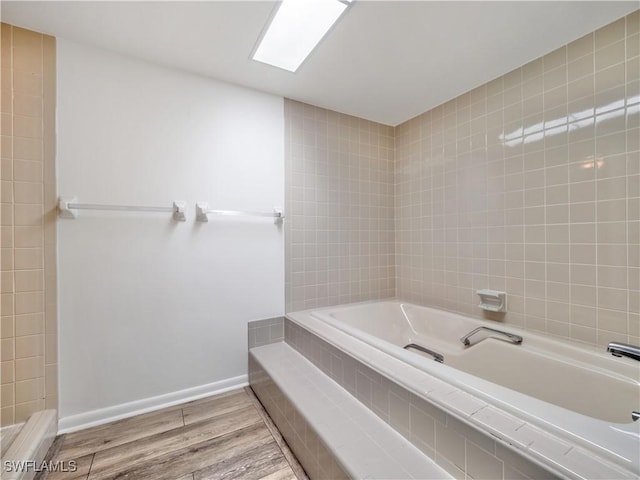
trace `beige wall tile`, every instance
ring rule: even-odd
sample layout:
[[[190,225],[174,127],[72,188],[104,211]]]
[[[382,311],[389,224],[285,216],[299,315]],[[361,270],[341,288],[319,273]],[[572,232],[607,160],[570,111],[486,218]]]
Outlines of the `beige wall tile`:
[[[572,82],[585,76],[594,74],[594,59],[593,55],[589,54],[581,57],[573,61],[568,64],[568,81]]]
[[[46,397],[45,398],[45,407],[43,408],[50,409],[58,409],[58,398],[57,394],[50,394],[48,390],[45,390]],[[57,364],[56,366],[52,366],[57,371]]]
[[[13,97],[13,113],[17,115],[36,117],[41,118],[43,114],[42,96],[18,94]]]
[[[7,68],[11,68],[11,61],[12,39],[13,36],[12,31],[12,26],[5,23],[1,23],[0,26],[1,44],[1,48],[0,52],[2,59],[2,67]]]
[[[13,83],[12,72],[11,68],[2,66],[0,72],[0,90],[3,92],[7,92],[11,93],[13,90]]]
[[[15,234],[15,246],[21,248],[31,248],[44,246],[42,227],[24,227],[18,226],[14,228]]]
[[[8,159],[13,157],[13,144],[12,137],[2,135],[0,138],[0,156],[3,158]]]
[[[0,360],[3,362],[12,361],[15,357],[15,347],[13,337],[8,339],[1,339],[0,342],[2,349],[0,352]]]
[[[626,42],[626,58],[631,59],[640,56],[640,34],[635,34],[627,37]]]
[[[41,399],[37,400],[24,403],[20,403],[15,405],[15,422],[22,422],[27,420],[32,414],[36,412],[44,409],[44,400]]]
[[[32,73],[42,73],[43,64],[42,49],[42,34],[15,27],[13,29],[13,68],[16,70],[26,71]]]
[[[6,204],[10,204],[14,202],[13,189],[13,182],[3,180],[0,187],[1,191],[1,202]]]
[[[622,19],[495,80],[469,94],[469,126],[443,116],[444,107],[431,110],[395,128],[395,199],[397,296],[415,302],[479,316],[472,289],[502,284],[513,301],[503,322],[596,345],[613,334],[631,337],[631,330],[640,334],[640,328],[629,315],[640,299],[630,295],[630,270],[640,268],[640,249],[628,249],[630,239],[640,235],[640,188],[632,175],[640,175],[640,159],[626,160],[629,154],[640,149],[640,110],[624,114],[624,100],[640,93],[640,82],[627,73],[640,71],[630,59],[639,59],[628,38],[639,34],[638,13]],[[487,247],[489,217],[473,228],[465,226],[471,205],[492,205],[493,216],[504,223],[504,266],[500,260],[500,249]],[[474,159],[473,167],[455,148],[445,153],[459,171],[448,174],[441,155],[448,143],[466,146],[460,137],[471,133],[489,141],[486,154]],[[495,186],[505,189],[502,198],[483,189],[461,188],[460,178],[473,177],[480,185],[499,177]],[[470,238],[468,246],[458,238]],[[462,122],[468,122],[465,110]]]
[[[632,36],[630,35],[636,34],[640,32],[640,11],[636,10],[636,11],[630,14],[626,18],[626,32],[627,36]]]
[[[14,214],[15,216],[14,221],[16,226],[41,226],[43,218],[43,209],[42,205],[18,204],[14,204]]]
[[[13,165],[13,179],[17,182],[34,182],[41,183],[43,180],[43,175],[42,171],[43,167],[42,162],[30,160],[14,160]]]
[[[43,203],[43,187],[41,183],[25,182],[13,182],[16,203],[35,204],[41,206]]]
[[[42,74],[31,72],[27,70],[13,70],[13,89],[15,94],[21,94],[37,96],[41,96],[43,91],[43,83]]]
[[[57,317],[56,304],[49,302],[45,304],[45,332],[50,335],[55,336],[57,332]]]
[[[43,156],[43,143],[41,138],[31,137],[14,137],[13,144],[13,158],[20,160],[28,160],[42,162]],[[29,116],[24,118],[30,118]]]
[[[15,342],[15,357],[18,359],[44,355],[44,339],[42,335],[34,335],[32,336],[16,337]]]
[[[5,180],[9,180],[13,179],[13,159],[2,158],[0,166],[0,179]]]
[[[43,252],[42,248],[14,248],[15,262],[15,270],[28,270],[41,269],[44,267]]]
[[[5,315],[0,318],[0,323],[1,327],[0,334],[0,338],[12,338],[15,336],[14,321],[14,315]]]
[[[10,248],[2,248],[0,251],[0,267],[1,271],[6,272],[12,272],[14,269],[14,250]]]
[[[0,379],[2,384],[11,383],[15,381],[14,373],[14,369],[15,361],[2,361],[0,364]]]
[[[15,293],[15,315],[38,313],[44,312],[44,294],[41,292],[32,292],[22,293]]]
[[[594,87],[596,92],[611,89],[615,87],[621,87],[625,84],[626,78],[626,69],[624,63],[619,63],[616,65],[596,71],[595,78],[595,83]],[[14,121],[15,123],[15,116]]]
[[[17,115],[15,111],[12,118],[13,134],[16,137],[24,137],[28,138],[41,139],[43,134],[43,126],[41,118],[21,115]]]
[[[44,241],[43,206],[46,192],[48,205],[53,209],[55,193],[55,39],[30,31],[3,25],[2,111],[11,116],[3,118],[2,154],[2,256],[3,270],[2,319],[2,382],[15,392],[15,402],[2,408],[2,425],[25,420],[30,414],[46,405],[57,408],[57,392],[50,387],[51,395],[45,403],[45,375],[51,375],[55,384],[57,366],[54,360],[45,372],[45,340],[50,344],[56,343],[55,290],[45,297],[45,274],[49,278],[48,286],[55,285],[55,257],[44,262]],[[49,226],[48,249],[55,250],[55,227]],[[8,46],[13,46],[11,55],[5,56]],[[45,338],[45,331],[47,324],[52,333]],[[45,319],[45,307],[51,318]]]
[[[0,134],[3,136],[9,136],[9,137],[13,135],[13,116],[9,113],[2,113],[0,116]]]
[[[44,398],[44,378],[40,377],[22,381],[16,381],[15,386],[15,396],[16,404],[40,400]]]
[[[624,17],[601,28],[595,32],[595,48],[600,49],[608,45],[619,41],[625,39],[625,32],[626,18]]]
[[[57,333],[49,334],[48,332],[45,336],[45,365],[53,365],[58,363],[58,344]]]
[[[0,283],[1,289],[0,293],[14,293],[14,271],[1,271],[1,279]]]
[[[5,405],[11,405],[15,404],[15,386],[14,382],[9,384],[4,384],[0,386],[0,404],[4,406]]]
[[[1,211],[0,215],[1,225],[4,226],[13,226],[14,222],[13,221],[13,209],[11,204],[0,204]]]
[[[0,408],[0,426],[7,426],[15,424],[14,406],[13,405],[9,406]]]
[[[16,359],[15,364],[15,381],[17,382],[34,379],[41,378],[44,376],[44,362],[42,357],[35,356],[35,357]]]
[[[4,248],[13,248],[13,227],[8,226],[0,227],[0,245]]]
[[[606,46],[595,51],[595,70],[599,71],[612,66],[624,62],[626,58],[624,35],[620,41]]]
[[[45,325],[44,324],[44,317],[43,313],[39,312],[40,313],[24,314],[15,315],[15,336],[27,336],[44,334]]]
[[[57,368],[57,364],[47,365],[45,368],[45,392],[47,397],[52,396],[57,396],[57,385],[58,379]]]

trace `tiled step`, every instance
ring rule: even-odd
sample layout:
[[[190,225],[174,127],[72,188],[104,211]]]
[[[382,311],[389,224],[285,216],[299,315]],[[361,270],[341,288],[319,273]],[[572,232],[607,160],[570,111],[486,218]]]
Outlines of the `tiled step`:
[[[440,479],[450,479],[450,475],[306,359],[283,342],[279,342],[250,349],[250,379],[252,387],[265,406],[310,476],[336,476],[327,464],[334,460],[349,478]],[[319,440],[320,446],[301,446],[294,443],[315,443],[314,439],[309,440],[309,428]],[[328,453],[333,459],[323,460],[323,453]]]

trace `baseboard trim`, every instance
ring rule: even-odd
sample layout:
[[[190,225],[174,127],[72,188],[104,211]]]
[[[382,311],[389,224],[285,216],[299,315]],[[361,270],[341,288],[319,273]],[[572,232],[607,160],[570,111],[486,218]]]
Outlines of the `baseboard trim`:
[[[64,417],[59,419],[59,434],[72,432],[122,419],[176,405],[182,403],[240,388],[248,385],[248,375],[239,376],[195,387],[135,401]]]

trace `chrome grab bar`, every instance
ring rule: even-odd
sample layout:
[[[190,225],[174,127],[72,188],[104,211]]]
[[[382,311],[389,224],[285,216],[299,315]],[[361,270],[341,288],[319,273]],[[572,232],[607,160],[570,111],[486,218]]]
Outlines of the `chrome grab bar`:
[[[606,351],[617,357],[626,357],[634,359],[640,361],[640,347],[632,345],[615,342],[610,342]]]
[[[402,348],[406,349],[410,349],[410,348],[421,351],[422,352],[432,356],[435,361],[440,363],[444,363],[444,359],[443,355],[440,354],[424,347],[414,343],[411,343],[406,345]]]
[[[459,339],[465,346],[469,346],[470,342],[469,338],[478,332],[485,330],[498,334],[505,336],[510,341],[515,344],[521,344],[523,340],[521,336],[488,327],[482,326],[475,329]]]

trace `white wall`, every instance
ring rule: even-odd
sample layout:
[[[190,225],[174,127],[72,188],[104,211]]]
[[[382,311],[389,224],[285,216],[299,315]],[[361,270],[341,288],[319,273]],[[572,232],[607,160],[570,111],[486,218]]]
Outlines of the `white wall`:
[[[105,213],[81,211],[77,220],[59,220],[59,300],[60,412],[62,429],[69,429],[245,382],[246,376],[246,323],[250,320],[284,314],[284,277],[283,230],[268,219],[211,218],[208,224],[195,223],[195,201],[204,201],[219,209],[270,211],[284,204],[284,130],[283,99],[150,64],[58,39],[57,179],[59,195],[78,197],[78,202],[170,206],[173,199],[188,201],[187,223],[172,222],[168,213]]]

